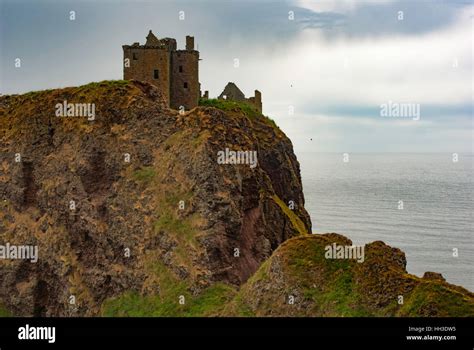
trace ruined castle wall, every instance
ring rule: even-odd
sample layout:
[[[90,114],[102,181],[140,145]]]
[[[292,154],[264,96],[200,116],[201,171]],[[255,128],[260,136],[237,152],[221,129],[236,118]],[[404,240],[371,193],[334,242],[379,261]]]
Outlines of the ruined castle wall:
[[[238,101],[246,101],[245,95],[241,92],[235,84],[233,84],[229,83],[225,88],[223,92],[218,96],[218,99],[224,99],[224,95],[227,100]]]
[[[253,97],[253,102],[256,108],[261,112],[262,112],[262,101],[261,92],[259,90],[255,90],[254,99]]]
[[[124,63],[124,79],[129,80],[133,79],[148,82],[156,86],[162,91],[167,104],[169,105],[171,100],[170,93],[170,54],[168,50],[156,47],[138,46],[123,46],[124,56],[124,62],[128,58],[130,63],[130,67],[126,67]],[[155,69],[157,72],[157,77],[155,74]]]
[[[187,111],[197,106],[199,98],[200,92],[199,76],[198,72],[199,52],[194,50],[179,50],[171,53],[171,108],[178,109],[182,105]]]

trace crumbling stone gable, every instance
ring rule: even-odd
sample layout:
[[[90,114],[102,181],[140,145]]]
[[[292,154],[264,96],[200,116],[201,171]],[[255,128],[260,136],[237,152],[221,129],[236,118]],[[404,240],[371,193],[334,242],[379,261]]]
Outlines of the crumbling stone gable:
[[[262,112],[262,103],[261,92],[255,89],[255,93],[254,97],[246,98],[243,92],[239,89],[235,83],[229,82],[226,86],[223,91],[218,97],[218,99],[224,99],[234,101],[245,102],[252,105],[260,112]]]
[[[236,101],[246,101],[246,99],[244,93],[237,87],[235,83],[231,82],[229,82],[226,86],[223,91],[219,96],[218,98],[221,99],[226,99]]]

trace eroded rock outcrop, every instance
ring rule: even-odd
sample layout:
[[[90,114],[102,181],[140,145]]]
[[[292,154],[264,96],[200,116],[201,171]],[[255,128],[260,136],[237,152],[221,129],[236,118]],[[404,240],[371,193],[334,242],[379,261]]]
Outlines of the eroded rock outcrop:
[[[448,283],[438,274],[428,273],[422,278],[407,273],[405,253],[378,241],[365,245],[364,262],[359,262],[355,259],[327,259],[326,249],[334,244],[341,246],[351,246],[352,242],[344,236],[332,233],[321,235],[309,235],[292,238],[283,243],[242,288],[223,312],[227,315],[270,316],[417,316],[440,317],[453,316],[472,317],[474,313],[474,294],[463,288]]]

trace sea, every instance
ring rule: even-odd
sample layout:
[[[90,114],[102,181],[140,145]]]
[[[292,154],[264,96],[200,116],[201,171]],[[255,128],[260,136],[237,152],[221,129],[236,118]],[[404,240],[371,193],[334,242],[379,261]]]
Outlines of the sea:
[[[449,283],[460,285],[474,292],[474,225],[473,154],[431,153],[422,154],[416,153],[322,153],[298,152],[297,156],[300,163],[306,209],[311,216],[313,233],[335,232],[347,236],[357,245],[379,240],[391,246],[400,248],[407,255],[407,272],[421,277],[425,271],[440,272]]]

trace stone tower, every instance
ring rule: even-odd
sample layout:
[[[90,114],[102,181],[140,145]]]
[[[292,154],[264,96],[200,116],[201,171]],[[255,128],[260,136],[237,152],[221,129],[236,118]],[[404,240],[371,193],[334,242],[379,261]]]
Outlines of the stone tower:
[[[187,110],[191,109],[197,106],[200,93],[199,74],[198,61],[199,63],[199,52],[194,49],[194,38],[190,36],[186,36],[186,46],[185,50],[177,50],[176,40],[172,38],[166,38],[158,39],[150,29],[145,45],[141,45],[138,43],[123,46],[124,60],[124,79],[129,80],[133,79],[147,82],[152,84],[159,88],[162,92],[166,102],[171,108],[178,109],[182,106]]]
[[[194,37],[186,36],[186,46],[185,50],[176,50],[171,52],[171,76],[172,76],[170,88],[171,100],[171,107],[178,110],[180,106],[184,106],[187,110],[196,107],[200,96],[199,69],[198,65],[199,61],[199,52],[194,49]]]

